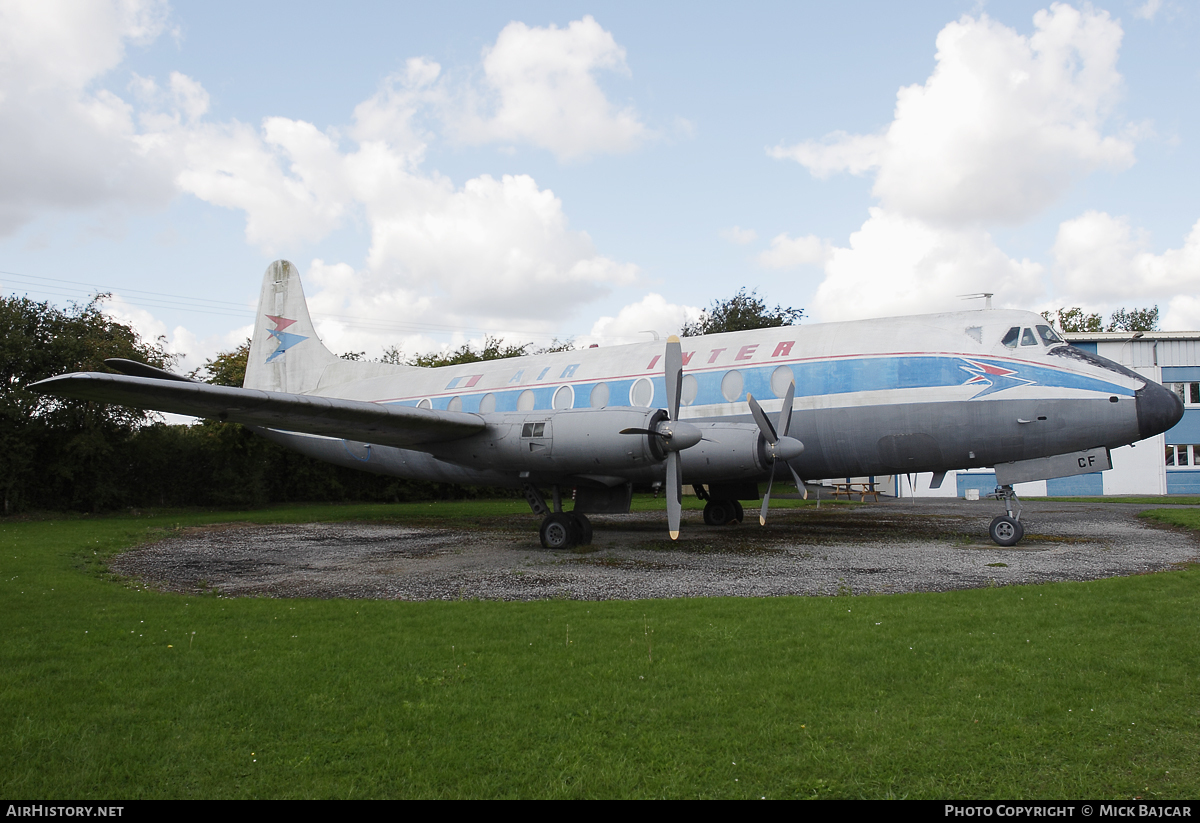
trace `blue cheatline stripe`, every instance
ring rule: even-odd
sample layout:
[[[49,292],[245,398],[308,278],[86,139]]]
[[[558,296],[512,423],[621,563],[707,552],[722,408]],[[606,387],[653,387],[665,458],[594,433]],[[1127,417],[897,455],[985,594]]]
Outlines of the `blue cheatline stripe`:
[[[949,388],[963,386],[980,371],[967,371],[971,364],[962,357],[936,355],[850,358],[789,364],[795,378],[797,398],[918,388]],[[991,384],[979,382],[972,385],[970,397],[1003,397],[1006,388],[1032,384],[1045,388],[1075,389],[1124,396],[1134,396],[1134,390],[1091,376],[1025,363],[1015,363],[982,357],[969,360],[1013,371],[1013,376],[990,378]],[[747,392],[762,400],[777,397],[770,387],[771,376],[781,363],[738,368],[744,379],[741,394],[729,401],[721,392],[722,381],[731,369],[689,373],[697,379],[698,391],[693,405],[706,406],[745,401]],[[519,396],[526,390],[534,391],[536,410],[549,410],[560,382],[500,389],[477,389],[461,395],[464,411],[477,411],[480,399],[489,392],[496,395],[496,412],[516,411]],[[628,407],[630,390],[638,377],[572,384],[575,393],[574,408],[589,408],[592,389],[600,382],[606,382],[610,389],[608,407]],[[666,405],[664,376],[647,375],[655,389],[649,407],[661,407]],[[433,398],[433,409],[445,409],[452,396]],[[416,400],[397,401],[402,405],[416,405]]]

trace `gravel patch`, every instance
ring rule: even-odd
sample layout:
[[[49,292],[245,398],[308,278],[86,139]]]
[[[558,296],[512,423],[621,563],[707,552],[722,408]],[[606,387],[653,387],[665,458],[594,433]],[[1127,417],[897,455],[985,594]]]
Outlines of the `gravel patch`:
[[[225,596],[457,600],[627,599],[724,596],[826,595],[934,591],[1068,580],[1084,580],[1161,571],[1198,559],[1200,548],[1191,532],[1161,527],[1135,517],[1148,506],[1126,504],[1029,502],[1024,505],[1025,537],[1017,547],[994,546],[987,537],[988,521],[1002,510],[994,501],[920,500],[775,512],[767,528],[748,524],[719,528],[703,526],[698,513],[686,513],[680,541],[667,540],[664,514],[594,516],[595,543],[567,553],[542,550],[535,518],[516,518],[485,529],[455,530],[354,523],[199,528],[114,558],[110,569],[159,589],[180,592],[215,591]]]

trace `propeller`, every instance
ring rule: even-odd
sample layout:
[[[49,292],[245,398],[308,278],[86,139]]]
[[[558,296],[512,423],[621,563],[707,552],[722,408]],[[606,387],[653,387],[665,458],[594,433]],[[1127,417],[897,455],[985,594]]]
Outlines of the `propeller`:
[[[682,354],[680,338],[671,334],[667,342],[664,360],[664,372],[667,400],[667,418],[655,424],[653,428],[628,428],[621,430],[620,434],[642,434],[659,438],[661,447],[666,457],[666,491],[670,537],[674,540],[679,537],[682,508],[682,468],[678,452],[697,444],[703,438],[699,429],[678,419],[682,390]]]
[[[788,436],[792,416],[795,385],[793,381],[789,386],[778,419],[778,433],[756,400],[748,394],[747,399],[755,420],[767,444],[766,450],[767,458],[771,463],[771,470],[767,490],[764,496],[760,514],[760,525],[765,526],[771,491],[776,467],[780,461],[784,462],[791,473],[799,491],[807,498],[807,492],[801,480],[790,464],[791,460],[799,456],[804,450],[803,442]]]

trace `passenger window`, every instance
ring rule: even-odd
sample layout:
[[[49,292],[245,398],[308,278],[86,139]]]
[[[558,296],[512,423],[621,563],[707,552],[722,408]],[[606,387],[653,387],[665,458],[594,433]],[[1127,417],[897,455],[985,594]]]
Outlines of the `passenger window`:
[[[1011,327],[1001,341],[1003,345],[1009,348],[1016,348],[1020,332],[1020,327]]]
[[[1021,337],[1021,346],[1036,346],[1038,343],[1031,328],[1024,328]]]
[[[1048,346],[1054,344],[1063,342],[1051,327],[1046,325],[1038,325],[1036,329],[1044,344]]]

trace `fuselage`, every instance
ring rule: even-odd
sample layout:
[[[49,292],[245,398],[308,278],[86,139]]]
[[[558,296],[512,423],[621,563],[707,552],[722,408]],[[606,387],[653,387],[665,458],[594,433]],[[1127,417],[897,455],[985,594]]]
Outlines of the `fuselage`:
[[[1173,393],[1125,368],[1067,345],[1056,338],[1043,318],[1030,312],[986,310],[785,327],[682,339],[684,366],[681,418],[706,430],[710,439],[681,453],[685,484],[764,478],[769,469],[751,443],[757,436],[746,396],[753,395],[768,413],[778,412],[790,382],[796,385],[791,435],[804,443],[804,453],[790,463],[804,479],[950,470],[1032,459],[1098,447],[1120,447],[1160,432],[1177,422],[1181,410]],[[602,482],[652,482],[662,476],[662,460],[651,444],[615,434],[626,420],[647,419],[666,404],[662,341],[552,353],[428,369],[341,362],[327,363],[310,394],[479,414],[489,425],[482,434],[415,451],[279,432],[269,435],[314,456],[375,472],[454,482],[516,485],[521,482],[564,483],[595,476]],[[717,455],[726,446],[746,458],[729,478],[730,463]],[[596,454],[596,472],[585,471],[591,450]],[[538,436],[525,424],[541,422]]]

